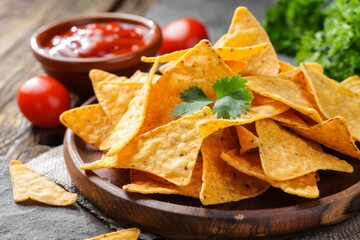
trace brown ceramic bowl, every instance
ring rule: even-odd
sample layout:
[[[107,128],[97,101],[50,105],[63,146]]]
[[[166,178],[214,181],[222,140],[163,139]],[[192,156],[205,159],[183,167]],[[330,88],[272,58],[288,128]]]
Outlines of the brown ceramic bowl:
[[[94,15],[75,18],[64,20],[51,25],[45,26],[37,30],[31,37],[31,46],[33,54],[41,64],[45,72],[59,81],[72,93],[77,95],[84,99],[93,95],[93,91],[89,75],[90,69],[100,69],[121,76],[129,76],[137,70],[146,71],[150,68],[150,64],[141,62],[141,56],[155,56],[161,45],[162,39],[160,27],[152,20],[136,15],[121,13],[99,13]],[[90,23],[102,23],[104,22],[116,22],[139,25],[144,27],[149,30],[149,36],[147,42],[146,47],[138,49],[137,51],[120,55],[99,57],[82,58],[72,57],[54,56],[49,54],[45,46],[54,36],[61,34],[65,32],[75,25],[82,25]]]

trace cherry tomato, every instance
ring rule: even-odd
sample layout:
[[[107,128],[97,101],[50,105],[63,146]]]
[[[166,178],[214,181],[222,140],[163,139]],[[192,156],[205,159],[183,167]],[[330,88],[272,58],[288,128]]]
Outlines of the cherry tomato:
[[[162,30],[163,40],[162,46],[158,54],[163,54],[192,47],[197,44],[200,40],[204,39],[208,39],[208,34],[205,26],[200,21],[193,18],[181,18],[172,21],[165,25]]]
[[[46,76],[36,76],[24,82],[17,91],[17,98],[18,106],[25,117],[34,125],[43,128],[52,128],[60,125],[59,117],[61,113],[69,109],[71,105],[71,99],[68,90],[54,78]]]

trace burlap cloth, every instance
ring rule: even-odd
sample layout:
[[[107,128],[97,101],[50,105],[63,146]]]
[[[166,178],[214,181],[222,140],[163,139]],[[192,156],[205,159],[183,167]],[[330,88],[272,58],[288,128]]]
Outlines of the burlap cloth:
[[[119,223],[108,217],[94,206],[94,205],[78,192],[69,175],[65,163],[63,153],[63,146],[58,146],[25,163],[26,165],[65,188],[67,190],[71,192],[76,192],[79,196],[78,203],[92,213],[98,218],[104,221],[104,224],[107,224],[114,230],[130,227],[123,223]],[[329,226],[326,226],[320,229],[302,234],[295,237],[288,237],[284,236],[283,239],[294,239],[298,240],[309,239],[320,239],[324,240],[335,239],[360,239],[360,215],[358,214],[347,220],[337,224]],[[147,240],[150,239],[170,239],[148,233],[142,232],[141,239]]]
[[[66,167],[63,154],[63,146],[61,145],[41,154],[33,159],[25,163],[29,167],[44,176],[53,181],[67,190],[67,191],[77,193],[79,197],[77,203],[81,205],[100,219],[112,229],[115,230],[119,230],[124,228],[133,227],[127,225],[124,223],[115,222],[114,220],[108,217],[98,209],[79,192],[76,188],[71,179]],[[146,233],[142,232],[140,238],[144,240],[156,239],[158,237],[150,233]]]

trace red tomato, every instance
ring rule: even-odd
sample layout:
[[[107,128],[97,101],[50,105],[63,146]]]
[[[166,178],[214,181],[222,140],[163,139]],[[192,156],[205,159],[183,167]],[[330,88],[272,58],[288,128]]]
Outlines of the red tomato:
[[[197,44],[200,40],[204,39],[208,39],[208,34],[205,26],[199,21],[193,18],[181,18],[170,22],[164,26],[162,30],[163,40],[162,46],[158,54],[163,54],[192,47]]]
[[[70,95],[67,89],[52,77],[44,76],[36,76],[24,82],[17,91],[17,98],[18,106],[23,114],[33,125],[44,128],[52,128],[60,125],[59,117],[61,113],[69,109],[71,105],[71,100]]]

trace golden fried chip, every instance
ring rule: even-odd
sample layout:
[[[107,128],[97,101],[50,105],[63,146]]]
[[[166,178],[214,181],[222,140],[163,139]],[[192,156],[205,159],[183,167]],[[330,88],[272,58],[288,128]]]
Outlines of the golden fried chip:
[[[224,62],[216,51],[212,49],[210,42],[206,40],[202,40],[177,61],[175,65],[170,69],[152,86],[149,98],[150,103],[146,112],[145,120],[142,128],[139,132],[143,133],[176,119],[177,117],[171,115],[171,113],[174,109],[182,100],[180,97],[180,93],[192,86],[199,86],[210,99],[215,99],[215,92],[213,89],[213,84],[219,79],[225,76],[233,76],[233,72],[231,70]]]
[[[123,186],[124,191],[135,192],[145,194],[152,194],[156,193],[165,194],[175,194],[187,196],[197,198],[199,198],[199,194],[201,189],[202,183],[202,159],[199,157],[195,165],[189,184],[185,186],[178,186],[155,176],[149,177],[149,173],[141,172],[143,171],[131,170],[131,183]]]
[[[236,148],[225,153],[221,153],[221,158],[239,171],[250,176],[253,176],[267,182],[272,186],[280,189],[287,193],[295,195],[302,197],[311,198],[315,198],[319,196],[319,190],[317,186],[316,175],[315,173],[310,173],[306,175],[293,179],[285,181],[279,181],[273,180],[266,176],[262,168],[260,158],[258,152],[252,153],[247,153],[241,156],[238,152]]]
[[[93,69],[89,71],[89,76],[91,80],[96,97],[97,95],[97,86],[100,82],[105,81],[126,82],[131,82],[146,83],[148,78],[149,73],[143,72],[139,70],[137,71],[129,78],[125,76],[118,76],[114,74],[101,70],[97,69]],[[155,76],[153,76],[153,82],[157,81],[158,77],[160,76],[155,74]]]
[[[252,150],[258,148],[259,142],[257,136],[256,136],[250,131],[241,125],[236,125],[235,127],[236,129],[240,145],[240,154],[243,154]]]
[[[122,76],[120,77],[114,74],[112,74],[108,72],[97,69],[91,69],[89,73],[89,77],[90,77],[95,95],[97,98],[98,93],[98,89],[97,86],[100,82],[105,81],[124,81],[128,80],[128,78],[124,76]]]
[[[280,73],[278,76],[292,81],[299,85],[300,87],[304,89],[308,92],[312,94],[312,90],[307,80],[306,79],[301,67],[298,67],[284,73]],[[322,66],[317,63],[309,62],[310,63],[306,63],[314,69],[322,73],[324,71],[323,70]],[[314,97],[311,95],[312,96],[308,96],[308,97],[312,104],[316,106]]]
[[[343,86],[338,82],[329,78],[309,65],[307,64],[301,64],[302,69],[312,89],[318,107],[325,117],[329,119],[334,117],[341,116],[345,119],[352,135],[356,140],[360,141],[360,127],[359,129],[360,116],[359,112],[360,100],[359,96],[354,92]]]
[[[136,240],[139,238],[141,231],[140,233],[140,229],[136,228],[126,228],[128,229],[123,229],[115,232],[109,233],[95,237],[86,239],[87,240]]]
[[[266,49],[269,45],[269,44],[265,42],[262,42],[255,45],[248,46],[234,47],[216,47],[214,48],[220,55],[224,61],[236,61],[248,58]]]
[[[99,103],[103,109],[110,119],[113,124],[116,124],[121,118],[127,110],[130,102],[137,94],[143,85],[143,84],[135,82],[111,81],[102,81],[97,85],[98,91],[97,98]]]
[[[165,179],[170,182],[177,185],[182,186],[189,184],[191,177],[203,139],[199,127],[201,120],[211,117],[211,108],[205,107],[200,111],[192,115],[186,116],[159,127],[136,137],[117,154],[112,156],[104,155],[102,159],[95,162],[81,165],[81,169],[88,170],[99,168],[129,168],[138,170],[148,172]]]
[[[176,61],[189,51],[189,49],[182,49],[184,50],[180,50],[164,54],[156,57],[150,57],[142,56],[141,59],[142,62],[151,63],[153,63],[157,57],[159,58],[159,63],[164,63],[174,61]]]
[[[148,82],[143,84],[136,94],[130,102],[126,111],[116,124],[112,130],[109,136],[102,142],[100,146],[100,150],[107,150],[107,155],[114,155],[118,153],[128,143],[136,136],[142,125],[144,121],[148,104],[150,89],[152,80],[158,65],[156,61],[148,77]]]
[[[37,173],[23,164],[17,160],[12,160],[9,165],[10,174],[13,187],[13,197],[16,202],[21,202],[25,201],[29,199],[50,205],[59,206],[66,206],[74,204],[78,200],[77,194],[68,192],[58,185]]]
[[[307,92],[294,82],[283,79],[284,78],[269,76],[252,76],[248,77],[244,77],[248,80],[247,87],[251,90],[263,96],[269,97],[288,105],[292,108],[307,116],[312,119],[316,122],[322,122],[322,118],[318,112],[311,103],[310,94]]]
[[[72,131],[78,136],[86,142],[98,148],[103,140],[108,137],[110,133],[113,126],[110,120],[99,104],[93,104],[74,108],[64,112],[60,115],[60,119],[61,123]]]
[[[149,77],[150,74],[152,79],[152,84],[156,82],[160,77],[160,75],[156,74],[154,74],[146,72],[142,72],[139,70],[138,70],[129,78],[127,82],[132,81],[130,82],[145,83],[148,81]]]
[[[305,96],[312,106],[318,113],[321,117],[323,119],[325,119],[320,110],[319,110],[314,97],[312,93],[312,90],[308,83],[302,70],[299,66],[290,71],[283,73],[279,74],[278,76],[283,78],[294,82],[295,83],[301,88],[305,90],[306,94]],[[315,69],[321,72],[323,72],[323,68],[317,63],[307,63]]]
[[[311,93],[311,90],[307,83],[307,82],[305,79],[304,73],[302,71],[300,67],[296,68],[293,68],[295,69],[282,73],[281,72],[278,76],[287,80],[291,80],[292,81],[307,91]]]
[[[251,107],[249,112],[245,115],[243,114],[239,117],[235,119],[208,119],[201,122],[200,127],[203,136],[207,136],[217,131],[217,130],[226,128],[231,126],[240,125],[251,123],[257,120],[265,118],[269,118],[284,112],[290,108],[288,106],[280,102],[271,99],[265,104]]]
[[[283,128],[273,120],[269,119],[264,119],[256,122],[256,131],[257,131],[260,143],[259,148],[261,161],[265,174],[270,178],[274,180],[283,181],[293,179],[320,170],[329,170],[347,172],[353,172],[353,167],[345,161],[329,154],[325,153],[318,148],[314,147],[314,142],[302,138]]]
[[[266,48],[269,45],[266,43],[261,43],[261,44],[245,47],[228,47],[214,48],[220,55],[223,61],[225,61],[227,65],[231,68],[234,73],[240,73],[248,64],[247,60],[242,60],[251,56]],[[189,50],[183,50],[174,52],[160,56],[160,59],[164,62],[168,62],[163,65],[159,69],[161,73],[165,73],[167,71],[175,65],[175,61],[185,54]],[[142,60],[148,62],[153,62],[156,57],[143,57]]]
[[[278,115],[276,115],[272,117],[271,118],[283,124],[286,124],[286,126],[303,127],[309,127],[311,126],[307,123],[295,113],[293,109],[290,109]]]
[[[248,62],[244,60],[233,60],[231,61],[226,61],[226,63],[231,69],[234,73],[239,73],[247,66]]]
[[[279,60],[279,62],[280,68],[279,73],[283,73],[291,71],[295,69],[297,67],[292,66],[291,64],[281,60]]]
[[[127,81],[128,79],[127,77],[123,76],[118,76],[102,70],[97,69],[93,69],[89,71],[89,76],[92,82],[93,88],[96,88],[96,85],[102,81],[114,81],[112,80],[119,81]]]
[[[356,75],[355,75],[347,78],[341,82],[339,83],[343,86],[349,89],[354,92],[359,96],[360,96],[360,76]]]
[[[245,59],[249,63],[240,73],[245,76],[248,75],[275,75],[279,73],[280,65],[275,51],[266,32],[261,25],[246,7],[238,7],[235,11],[228,32],[222,37],[218,41],[215,45],[215,47],[244,47],[258,44],[267,43],[268,47],[260,52]]]
[[[159,71],[162,75],[163,74],[170,69],[175,65],[176,61],[172,61],[168,62],[164,64],[159,67]]]
[[[267,190],[269,186],[269,184],[257,178],[243,174],[228,164],[220,158],[222,152],[225,152],[237,146],[237,141],[236,136],[232,135],[229,128],[220,130],[209,136],[205,139],[201,148],[201,152],[203,159],[203,183],[200,195],[200,200],[203,205],[217,204],[245,199],[257,196]]]
[[[305,126],[290,124],[286,124],[284,125],[301,136],[312,140],[341,153],[360,159],[360,151],[357,147],[354,140],[351,135],[347,126],[346,122],[344,118],[340,116],[326,120],[322,123],[312,126]]]
[[[218,48],[214,47],[213,49],[216,50],[224,61],[239,60],[252,56],[265,49],[268,45],[268,43],[261,43],[256,45],[243,47],[222,47]],[[165,62],[176,61],[189,51],[190,49],[184,49],[186,50],[181,50],[165,54],[164,55],[158,56],[159,60],[160,63]],[[150,63],[154,62],[157,57],[146,57],[144,56],[140,59],[144,62],[146,62]]]

